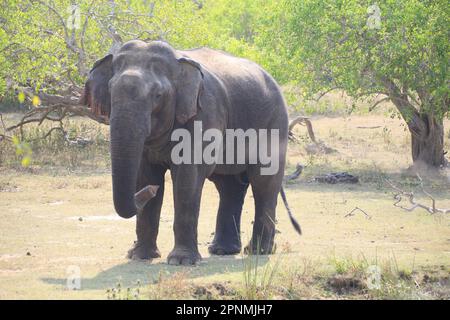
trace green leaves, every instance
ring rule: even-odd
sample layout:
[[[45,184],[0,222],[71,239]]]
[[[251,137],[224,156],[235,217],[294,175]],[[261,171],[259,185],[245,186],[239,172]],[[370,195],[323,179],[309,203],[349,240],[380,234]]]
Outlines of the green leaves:
[[[66,0],[48,1],[14,0],[5,2],[0,16],[0,95],[6,87],[6,78],[18,83],[30,85],[53,93],[73,82],[81,86],[92,63],[110,49],[112,44],[110,26],[126,41],[137,37],[146,40],[162,39],[181,49],[204,46],[220,49],[254,60],[265,68],[281,83],[297,82],[309,95],[335,87],[343,89],[355,97],[363,92],[380,92],[387,90],[382,80],[387,78],[409,94],[418,98],[424,106],[433,106],[435,113],[445,114],[448,110],[450,45],[448,27],[450,23],[450,7],[447,0],[389,0],[377,2],[367,0],[205,0],[201,8],[193,1],[134,1],[121,0],[79,1],[80,28],[65,30],[63,23],[71,14],[67,9],[74,1]],[[84,50],[84,56],[82,60],[76,50]]]
[[[448,2],[443,0],[431,1],[407,0],[397,0],[378,2],[376,7],[372,1],[356,0],[339,1],[331,0],[303,0],[286,0],[281,2],[279,15],[286,23],[267,27],[265,38],[268,49],[279,46],[285,49],[278,51],[285,63],[278,66],[278,73],[282,73],[282,78],[294,80],[313,93],[336,87],[346,90],[349,95],[358,96],[363,92],[387,92],[386,79],[397,85],[400,91],[416,98],[425,113],[427,108],[433,108],[432,112],[441,116],[449,111],[448,99],[449,95],[449,86],[448,69],[450,46],[448,28],[450,16]],[[274,39],[273,34],[279,34],[278,38]]]
[[[25,95],[24,92],[19,92],[18,97],[17,97],[19,102],[22,103],[24,103],[25,99]]]

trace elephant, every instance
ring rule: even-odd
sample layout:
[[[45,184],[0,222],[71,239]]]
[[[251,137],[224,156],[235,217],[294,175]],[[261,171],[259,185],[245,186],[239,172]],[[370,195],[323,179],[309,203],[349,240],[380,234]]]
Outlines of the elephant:
[[[222,255],[238,254],[241,250],[240,225],[241,212],[248,187],[252,187],[255,209],[252,238],[245,250],[250,253],[269,254],[274,251],[275,215],[278,195],[282,189],[288,137],[288,116],[285,102],[277,82],[262,67],[251,61],[233,56],[225,52],[207,48],[177,50],[164,41],[145,42],[140,40],[132,40],[123,44],[116,52],[107,55],[96,62],[89,74],[81,101],[99,115],[107,118],[110,126],[110,143],[114,210],[123,218],[136,217],[136,230],[137,238],[127,257],[134,259],[149,259],[161,257],[157,244],[160,215],[164,192],[164,179],[166,171],[170,171],[173,186],[174,208],[174,221],[173,226],[175,246],[166,259],[170,265],[192,265],[201,260],[197,240],[197,230],[202,189],[207,178],[214,183],[220,197],[214,238],[208,249],[211,254]],[[276,155],[277,173],[269,175],[261,174],[262,163],[174,163],[171,152],[176,144],[171,137],[175,130],[184,129],[191,133],[199,120],[204,130],[213,129],[223,132],[228,129],[277,129],[279,133],[279,149]],[[149,185],[158,186],[156,194],[139,209],[134,200],[134,193]]]

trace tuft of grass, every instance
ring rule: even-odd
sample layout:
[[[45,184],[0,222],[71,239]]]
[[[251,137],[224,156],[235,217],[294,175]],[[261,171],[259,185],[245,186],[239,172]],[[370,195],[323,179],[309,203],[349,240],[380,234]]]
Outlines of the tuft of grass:
[[[273,298],[280,299],[287,299],[291,300],[304,299],[317,299],[326,295],[326,293],[316,284],[318,284],[316,276],[319,272],[319,268],[318,265],[308,258],[298,259],[298,263],[294,265],[284,265],[280,267],[280,271],[275,282],[274,289],[277,295]]]
[[[353,274],[363,274],[365,270],[369,265],[365,259],[358,259],[358,260],[351,258],[342,258],[332,257],[334,258],[330,259],[330,263],[334,268],[336,273],[341,275],[350,273]]]
[[[238,295],[237,291],[233,287],[229,281],[223,282],[214,282],[210,284],[196,284],[192,285],[192,298],[197,299],[204,300],[233,299],[237,299]]]
[[[247,257],[243,257],[242,261],[243,265],[243,285],[240,291],[240,298],[249,300],[270,299],[273,297],[274,281],[278,271],[281,259],[281,255],[277,255],[274,264],[270,261],[263,263],[262,258],[268,258],[265,256],[249,254]]]
[[[139,279],[136,283],[136,287],[129,287],[123,288],[123,285],[119,281],[115,286],[115,287],[107,289],[106,292],[106,296],[108,300],[140,300],[141,298],[141,287]]]
[[[192,287],[188,279],[188,272],[185,270],[178,272],[173,273],[175,274],[168,275],[162,271],[160,271],[159,275],[149,287],[148,290],[148,298],[151,300],[162,300],[168,299],[172,300],[181,299],[186,299],[191,298],[192,294]]]

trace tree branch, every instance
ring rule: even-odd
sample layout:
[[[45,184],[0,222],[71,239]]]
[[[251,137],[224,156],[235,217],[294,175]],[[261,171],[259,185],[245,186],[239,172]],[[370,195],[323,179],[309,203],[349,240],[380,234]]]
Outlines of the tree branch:
[[[422,192],[430,198],[432,205],[430,206],[425,205],[417,201],[415,198],[414,192],[406,192],[395,185],[387,179],[384,180],[397,192],[394,195],[394,206],[410,212],[414,211],[417,208],[421,208],[427,211],[431,214],[439,213],[444,214],[450,213],[450,209],[444,209],[436,207],[436,201],[432,195],[424,189],[422,178],[417,174],[417,176],[420,182]],[[405,207],[400,204],[403,200],[404,196],[408,200],[411,205],[410,207]]]
[[[384,98],[379,100],[370,107],[369,108],[369,112],[373,111],[378,105],[382,103],[390,100],[390,97],[386,97]]]
[[[343,217],[345,218],[349,217],[352,216],[356,215],[354,213],[355,211],[359,211],[363,213],[364,214],[366,219],[370,220],[372,217],[368,214],[362,209],[358,207],[356,207],[353,209],[348,213]]]
[[[296,166],[296,170],[291,174],[284,177],[284,180],[287,181],[294,180],[298,178],[301,174],[302,173],[305,166],[299,163]]]
[[[310,121],[308,117],[300,116],[298,116],[298,117],[292,120],[289,124],[288,131],[289,129],[289,137],[293,137],[294,136],[293,131],[294,126],[298,124],[301,125],[306,125],[308,132],[308,134],[310,138],[313,142],[317,144],[317,140],[316,140],[311,121]]]

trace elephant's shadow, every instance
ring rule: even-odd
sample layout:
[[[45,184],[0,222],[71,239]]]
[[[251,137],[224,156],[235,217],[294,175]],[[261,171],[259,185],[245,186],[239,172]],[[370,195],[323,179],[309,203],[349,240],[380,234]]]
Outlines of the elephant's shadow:
[[[222,257],[216,256],[211,256],[203,259],[199,265],[190,267],[182,266],[172,266],[162,261],[154,263],[147,261],[129,261],[100,272],[95,276],[91,278],[81,277],[81,290],[105,290],[115,288],[119,282],[122,287],[136,287],[138,282],[142,285],[147,285],[151,283],[155,283],[161,277],[169,277],[176,273],[185,272],[187,278],[192,279],[210,276],[243,272],[251,267],[253,268],[257,265],[260,267],[264,266],[269,260],[268,256],[255,256],[247,258],[231,256],[226,256]],[[67,278],[63,277],[61,278],[42,278],[41,280],[48,284],[66,287],[67,283]],[[250,263],[247,259],[253,259]]]

